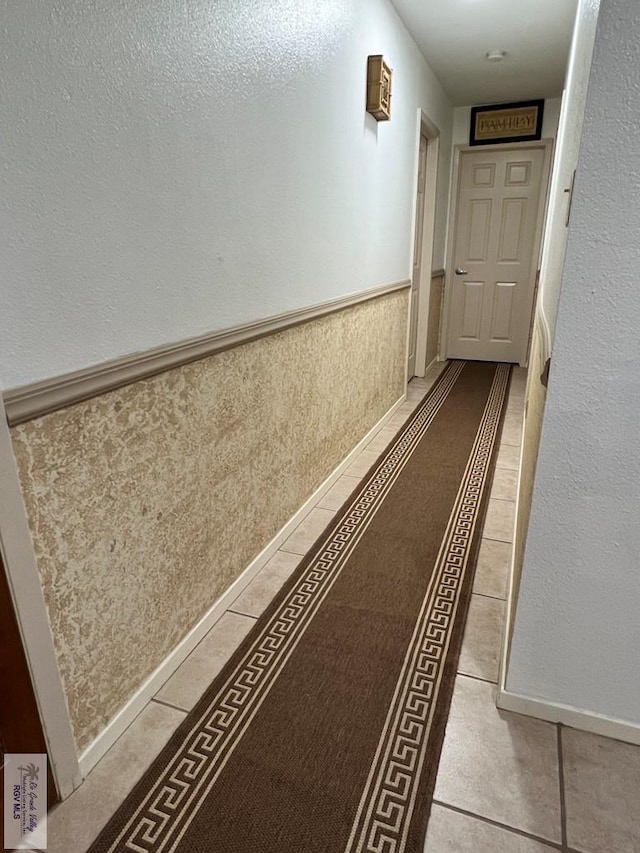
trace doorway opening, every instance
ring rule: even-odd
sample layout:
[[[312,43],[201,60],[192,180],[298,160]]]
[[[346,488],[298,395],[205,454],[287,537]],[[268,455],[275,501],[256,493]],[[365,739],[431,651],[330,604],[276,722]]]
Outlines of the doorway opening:
[[[409,326],[407,368],[407,381],[416,376],[424,376],[431,362],[435,361],[438,347],[439,311],[440,300],[434,300],[432,290],[432,271],[439,141],[440,131],[419,109],[418,114],[416,183]]]

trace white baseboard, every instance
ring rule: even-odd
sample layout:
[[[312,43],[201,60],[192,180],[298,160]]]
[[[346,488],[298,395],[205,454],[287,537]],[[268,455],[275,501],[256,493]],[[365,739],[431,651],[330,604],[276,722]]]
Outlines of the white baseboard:
[[[513,693],[499,686],[496,704],[499,709],[518,713],[554,723],[560,723],[569,727],[640,746],[640,725],[631,722],[603,716],[568,706]]]
[[[322,497],[345,471],[364,447],[388,421],[406,400],[406,391],[372,429],[367,433],[302,506],[279,531],[256,558],[248,566],[147,679],[136,692],[109,722],[105,728],[83,752],[79,758],[80,771],[83,779],[118,739],[163,685],[167,681],[233,602]]]
[[[429,364],[425,367],[425,378],[429,375],[430,371],[434,370],[440,366],[441,371],[446,366],[447,362],[442,360],[436,355]]]
[[[507,691],[506,685],[510,651],[511,637],[516,608],[515,593],[515,556],[516,526],[519,515],[520,497],[520,482],[522,471],[522,460],[524,453],[524,423],[520,448],[520,463],[517,474],[517,495],[514,522],[514,532],[511,553],[504,631],[501,651],[496,704],[499,709],[521,714],[554,723],[559,723],[572,728],[615,739],[640,746],[640,725],[625,721],[606,717],[572,707]]]

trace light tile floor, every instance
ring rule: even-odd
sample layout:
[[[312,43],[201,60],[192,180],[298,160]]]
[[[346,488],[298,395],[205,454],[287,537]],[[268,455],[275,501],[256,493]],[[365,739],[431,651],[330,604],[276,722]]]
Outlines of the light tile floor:
[[[546,853],[557,849],[566,853],[640,853],[640,748],[496,709],[495,697],[514,524],[516,477],[519,461],[526,371],[515,368],[488,513],[485,524],[454,696],[442,754],[424,853]],[[409,385],[406,403],[374,438],[235,601],[73,795],[50,813],[48,853],[83,853],[230,656],[342,504],[437,378],[439,368],[424,379],[414,379]]]

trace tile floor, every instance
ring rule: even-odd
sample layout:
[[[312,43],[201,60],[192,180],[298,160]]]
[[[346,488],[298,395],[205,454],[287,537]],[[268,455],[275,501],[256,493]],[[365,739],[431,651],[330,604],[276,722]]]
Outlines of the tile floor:
[[[640,853],[640,748],[496,709],[495,698],[513,532],[516,482],[523,411],[525,370],[515,369],[489,508],[487,515],[452,706],[435,791],[435,800],[423,853],[547,853],[556,849],[568,853]],[[86,779],[80,789],[50,813],[48,853],[83,853],[249,630],[349,494],[437,378],[439,370],[410,383],[406,402],[380,431],[241,594]]]

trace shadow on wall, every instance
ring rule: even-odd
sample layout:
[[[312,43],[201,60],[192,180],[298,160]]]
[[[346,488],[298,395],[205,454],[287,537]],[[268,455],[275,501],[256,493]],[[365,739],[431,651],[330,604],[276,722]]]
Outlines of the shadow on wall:
[[[536,310],[532,333],[532,340],[525,393],[525,408],[517,512],[514,548],[514,567],[511,590],[511,599],[513,606],[511,617],[509,642],[515,623],[515,611],[519,593],[530,514],[546,397],[546,388],[542,381],[546,362],[546,344],[544,328],[544,322]]]

